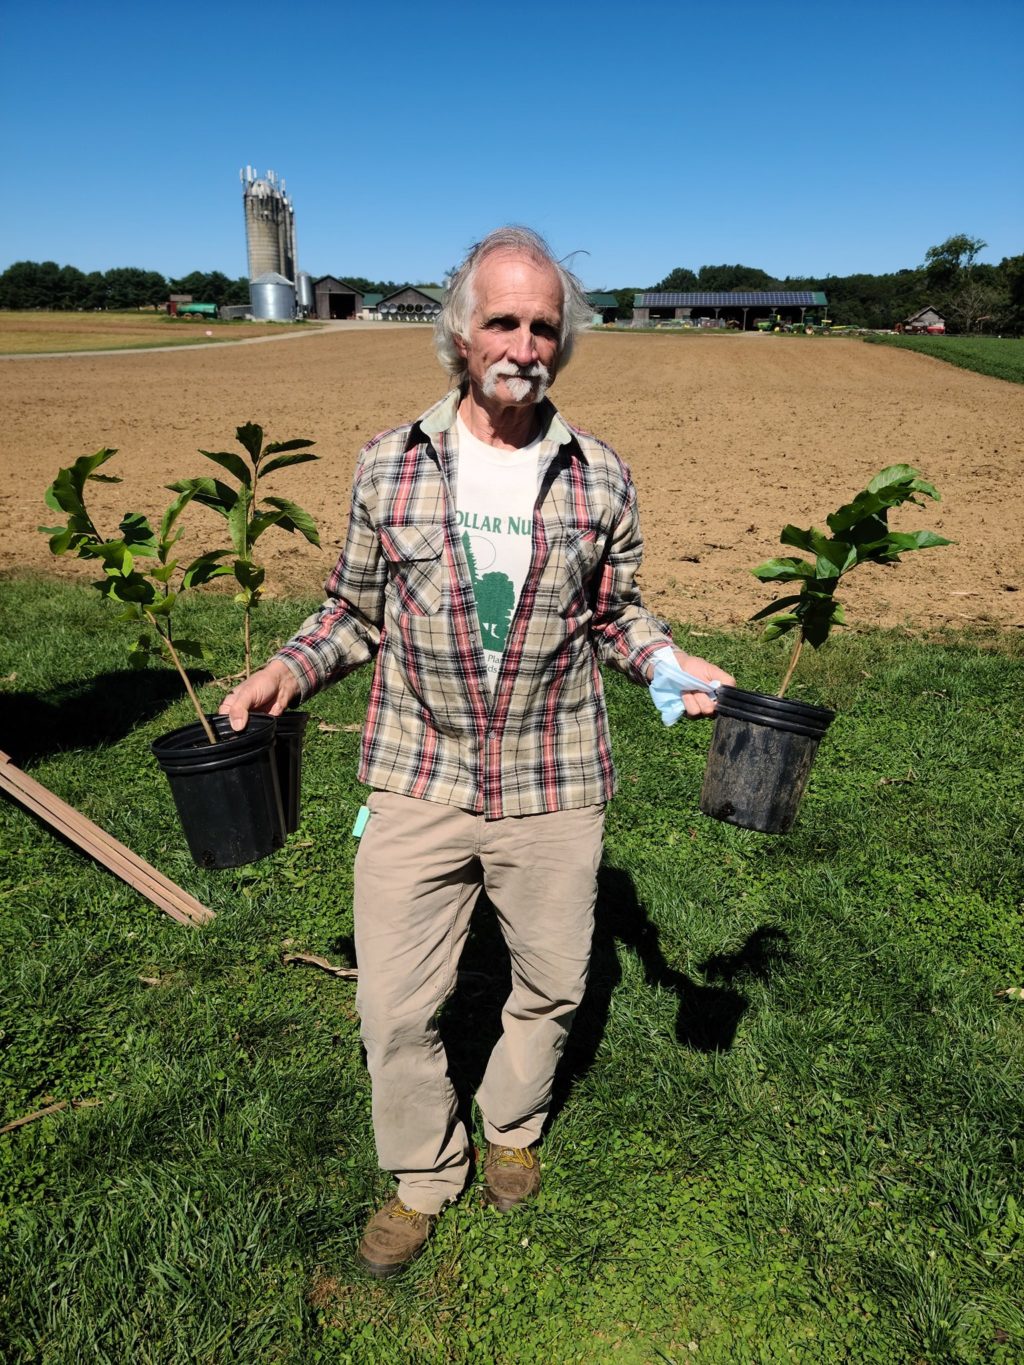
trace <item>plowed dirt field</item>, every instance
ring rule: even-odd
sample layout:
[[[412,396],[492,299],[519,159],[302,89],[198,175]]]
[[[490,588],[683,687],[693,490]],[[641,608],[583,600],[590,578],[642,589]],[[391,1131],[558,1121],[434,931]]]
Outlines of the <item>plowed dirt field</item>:
[[[910,462],[941,490],[941,504],[896,513],[897,529],[934,528],[957,544],[908,556],[896,569],[865,568],[842,595],[854,624],[1024,626],[1024,389],[918,356],[849,339],[619,334],[588,334],[551,395],[569,420],[609,441],[630,464],[638,488],[647,544],[643,583],[648,605],[676,621],[725,625],[743,621],[773,597],[746,570],[776,553],[783,524],[815,525],[887,463]],[[274,439],[312,437],[322,460],[271,476],[267,487],[304,505],[321,525],[322,551],[272,532],[263,541],[270,585],[276,593],[317,597],[343,538],[356,451],[374,433],[420,414],[446,388],[426,328],[340,328],[269,345],[0,361],[4,392],[0,463],[0,517],[8,529],[0,545],[0,572],[29,567],[70,575],[90,571],[76,562],[52,559],[36,526],[51,519],[41,495],[60,465],[106,444],[120,448],[108,469],[124,478],[122,486],[94,485],[95,520],[112,531],[126,509],[160,515],[171,479],[215,471],[196,449],[231,449],[236,424],[260,421]],[[222,544],[222,522],[198,508],[184,550]]]

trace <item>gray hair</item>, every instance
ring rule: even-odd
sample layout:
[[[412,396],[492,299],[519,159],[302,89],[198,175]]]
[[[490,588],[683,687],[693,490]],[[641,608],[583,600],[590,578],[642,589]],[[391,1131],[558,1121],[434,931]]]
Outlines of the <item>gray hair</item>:
[[[464,260],[448,279],[442,309],[434,324],[434,346],[443,368],[464,388],[467,365],[456,344],[455,338],[468,339],[472,316],[475,305],[474,283],[477,270],[486,257],[498,251],[516,252],[551,267],[558,276],[562,290],[562,313],[558,355],[559,368],[564,367],[572,353],[577,334],[592,321],[593,310],[577,277],[554,257],[545,240],[531,229],[515,225],[495,229],[471,248]]]

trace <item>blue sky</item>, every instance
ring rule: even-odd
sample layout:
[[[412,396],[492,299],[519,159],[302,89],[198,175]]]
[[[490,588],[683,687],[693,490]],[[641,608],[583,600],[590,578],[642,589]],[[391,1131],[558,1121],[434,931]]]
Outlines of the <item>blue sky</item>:
[[[921,263],[928,247],[960,231],[988,241],[983,261],[1024,252],[1024,6],[1016,0],[787,3],[783,0],[516,4],[461,0],[379,0],[375,3],[109,3],[8,0],[3,21],[2,143],[5,211],[0,216],[0,268],[20,259],[53,260],[89,271],[132,264],[174,276],[196,268],[243,276],[246,262],[239,168],[247,164],[284,176],[295,204],[300,269],[422,282],[439,279],[473,240],[502,221],[524,222],[542,231],[591,288],[652,284],[676,266],[743,262],[779,275],[883,272]]]

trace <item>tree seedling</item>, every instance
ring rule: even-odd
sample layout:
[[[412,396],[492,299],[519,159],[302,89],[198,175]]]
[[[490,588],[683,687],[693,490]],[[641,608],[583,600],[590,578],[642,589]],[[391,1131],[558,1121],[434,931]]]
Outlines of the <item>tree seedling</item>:
[[[767,641],[796,629],[797,637],[777,697],[785,696],[805,642],[817,649],[825,642],[834,626],[847,624],[842,606],[834,597],[841,578],[855,567],[866,562],[894,566],[905,552],[953,543],[932,531],[892,532],[888,526],[888,511],[909,501],[920,508],[926,505],[915,494],[941,501],[939,493],[910,466],[899,464],[884,468],[853,500],[826,518],[831,537],[812,527],[806,531],[789,523],[781,533],[780,542],[814,554],[813,563],[795,556],[773,558],[751,570],[762,581],[800,583],[800,593],[780,598],[754,615],[753,620],[774,616],[762,635]]]
[[[252,558],[256,540],[272,526],[301,534],[310,544],[321,546],[314,519],[295,503],[277,496],[265,496],[262,507],[256,499],[259,482],[277,470],[320,458],[308,450],[315,442],[304,439],[265,443],[263,427],[250,422],[236,428],[236,438],[248,456],[249,464],[237,453],[200,450],[201,454],[235,477],[239,488],[233,489],[219,479],[208,477],[180,480],[167,488],[215,510],[226,520],[234,554],[233,564],[223,566],[220,572],[233,573],[240,588],[235,599],[244,609],[244,671],[247,678],[252,672],[251,629],[252,612],[261,597],[266,570]]]
[[[229,551],[215,550],[200,555],[183,568],[170,555],[181,534],[176,528],[180,515],[194,496],[191,490],[181,491],[163,514],[158,534],[142,514],[129,512],[120,521],[118,537],[106,538],[97,529],[83,501],[86,482],[121,483],[120,478],[94,472],[117,453],[115,448],[103,448],[91,455],[84,455],[62,470],[44,494],[47,507],[66,516],[65,525],[37,528],[50,537],[49,548],[55,556],[73,552],[78,558],[99,560],[104,576],[93,584],[104,598],[122,607],[116,620],[140,623],[141,629],[128,657],[132,667],[144,667],[152,657],[161,657],[176,667],[210,744],[218,742],[184,668],[183,658],[203,658],[204,648],[197,640],[173,639],[172,610],[182,593],[232,570],[219,562]],[[172,586],[176,574],[180,575],[177,588]]]

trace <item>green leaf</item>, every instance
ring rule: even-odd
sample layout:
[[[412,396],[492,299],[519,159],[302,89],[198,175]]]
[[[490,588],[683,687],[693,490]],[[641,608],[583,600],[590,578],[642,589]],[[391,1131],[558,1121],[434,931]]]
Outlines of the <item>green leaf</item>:
[[[218,562],[230,553],[225,549],[206,552],[195,559],[185,569],[182,580],[182,589],[186,590],[200,586],[217,577],[224,576],[232,572],[231,566]]]
[[[941,497],[935,488],[921,478],[917,470],[905,464],[897,464],[885,468],[869,482],[866,491],[873,494],[906,489],[907,491],[900,491],[899,502],[905,501],[909,497],[911,492],[919,492],[937,501],[941,501]]]
[[[261,467],[261,476],[265,477],[279,469],[320,459],[319,455],[312,453],[303,454],[282,455],[267,462]],[[268,452],[276,447],[267,446]]]
[[[249,489],[241,489],[235,504],[228,514],[228,528],[233,548],[236,554],[241,557],[245,556],[247,545],[247,526],[250,498]]]
[[[222,467],[235,476],[242,485],[251,486],[251,472],[241,457],[229,452],[212,452],[200,449],[199,453]]]
[[[792,581],[803,578],[814,577],[814,567],[806,561],[795,557],[778,557],[767,561],[751,570],[754,576],[764,581]]]
[[[309,543],[320,546],[320,541],[315,522],[311,516],[296,504],[286,499],[274,496],[268,496],[265,501],[285,514],[278,523],[283,529],[300,532]]]
[[[122,519],[119,527],[124,542],[135,554],[144,557],[157,555],[158,548],[154,533],[146,517],[137,513],[128,513]]]
[[[162,517],[160,529],[160,540],[162,545],[169,548],[169,539],[171,530],[184,509],[193,498],[196,490],[192,489],[179,490],[179,496],[169,504]]]
[[[169,490],[181,493],[189,493],[198,503],[212,508],[227,517],[238,501],[240,493],[230,488],[221,481],[207,477],[181,480],[166,486]]]
[[[806,530],[799,528],[792,524],[787,524],[780,535],[780,543],[790,545],[817,555],[822,554],[822,547],[829,543],[824,533],[813,527]]]
[[[751,621],[761,620],[777,612],[782,611],[798,603],[803,599],[800,595],[794,595],[781,598],[763,608],[747,619]]]
[[[281,452],[305,449],[315,444],[313,440],[299,438],[283,442],[269,442],[263,452],[264,457]],[[311,458],[319,458],[317,455]]]
[[[904,533],[890,533],[887,538],[888,544],[894,552],[901,553],[913,550],[952,544],[953,542],[931,531],[923,530],[918,532]]]
[[[265,579],[265,571],[263,567],[246,560],[236,559],[233,566],[233,572],[240,586],[252,592],[257,591],[262,585]]]
[[[779,616],[769,623],[763,633],[762,638],[767,641],[778,638],[800,624],[800,618],[796,615],[791,613]]]
[[[172,611],[178,595],[174,593],[169,593],[165,596],[158,596],[154,602],[148,605],[149,614],[155,617],[166,617],[170,615]]]
[[[823,540],[816,559],[815,575],[819,579],[836,579],[858,562],[858,550],[846,542],[838,540]]]
[[[250,455],[254,465],[258,465],[262,448],[263,436],[263,429],[260,425],[250,422],[236,428],[236,437]]]
[[[132,573],[134,562],[133,556],[124,541],[107,541],[90,548],[91,552],[88,557],[101,559],[105,572],[126,577]]]
[[[279,510],[264,510],[253,517],[249,527],[249,540],[250,550],[254,543],[265,530],[272,526],[280,523],[285,515]]]

